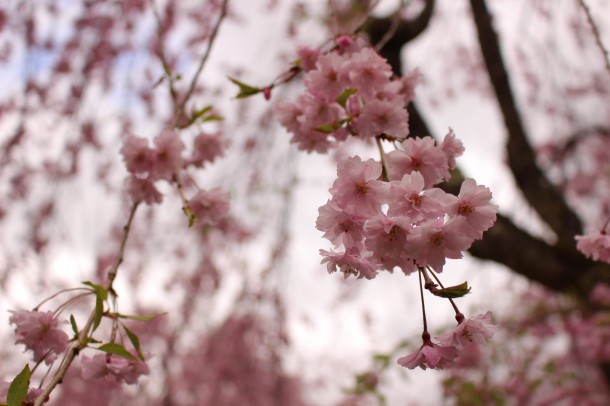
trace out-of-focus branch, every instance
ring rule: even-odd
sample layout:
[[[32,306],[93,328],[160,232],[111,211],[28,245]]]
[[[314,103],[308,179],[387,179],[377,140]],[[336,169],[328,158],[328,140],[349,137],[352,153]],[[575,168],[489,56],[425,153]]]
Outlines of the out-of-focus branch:
[[[420,34],[427,28],[433,13],[435,4],[435,0],[426,0],[425,6],[416,18],[408,20],[400,20],[397,25],[395,20],[392,17],[380,18],[371,17],[366,25],[365,30],[370,36],[371,43],[375,44],[379,42],[383,39],[385,43],[380,50],[392,67],[395,72],[400,72],[400,51],[405,43],[412,40]],[[394,30],[394,35],[389,39],[385,38],[386,33]]]
[[[529,142],[523,122],[510,86],[508,73],[501,54],[498,37],[492,25],[492,17],[484,0],[472,0],[470,1],[482,54],[504,121],[508,136],[507,148],[508,164],[522,193],[530,205],[551,228],[557,234],[557,244],[561,247],[574,249],[574,235],[581,233],[582,228],[580,220],[574,212],[570,209],[561,193],[548,179],[537,164],[535,153]]]

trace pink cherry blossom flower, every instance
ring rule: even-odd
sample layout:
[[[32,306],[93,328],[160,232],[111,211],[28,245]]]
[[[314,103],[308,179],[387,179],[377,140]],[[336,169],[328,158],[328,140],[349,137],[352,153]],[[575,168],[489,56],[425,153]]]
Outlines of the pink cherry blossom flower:
[[[297,51],[298,59],[299,57],[298,64],[303,70],[303,71],[308,72],[316,68],[316,63],[320,55],[320,50],[316,48],[311,48],[304,46],[300,46]]]
[[[141,179],[131,175],[126,181],[126,187],[128,195],[130,196],[133,202],[144,202],[150,205],[157,203],[162,203],[163,197],[157,189],[152,181],[148,179]]]
[[[462,217],[456,217],[443,224],[442,219],[425,222],[413,229],[408,238],[408,242],[406,249],[409,255],[414,258],[418,266],[423,267],[427,265],[431,267],[437,272],[441,272],[447,258],[456,259],[462,258],[462,251],[467,250],[474,240],[465,233],[465,219]]]
[[[375,94],[376,89],[383,88],[389,81],[393,71],[387,61],[371,48],[365,47],[359,51],[352,53],[348,59],[344,62],[343,67],[349,79],[348,87],[358,89],[358,95],[368,100]]]
[[[215,188],[208,191],[200,191],[188,201],[188,206],[197,218],[197,223],[203,225],[217,225],[228,215],[229,209],[229,195],[219,188]]]
[[[448,212],[450,215],[463,217],[466,221],[464,225],[466,233],[476,239],[481,239],[484,231],[488,230],[495,222],[498,206],[489,203],[492,197],[490,190],[486,187],[481,185],[477,185],[473,179],[469,178],[463,181],[457,201],[453,203]]]
[[[470,319],[463,320],[457,327],[445,334],[436,338],[442,345],[451,345],[459,348],[464,347],[472,343],[482,345],[493,336],[497,328],[497,327],[491,324],[492,318],[492,313],[489,311],[484,314],[478,315]]]
[[[298,118],[303,114],[303,110],[300,103],[295,102],[295,103],[280,101],[275,105],[274,114],[277,119],[288,131],[292,133],[296,133],[300,131],[301,126],[301,122]]]
[[[320,250],[320,254],[324,257],[321,262],[322,264],[327,263],[327,269],[329,274],[338,270],[342,272],[346,278],[350,275],[354,275],[359,279],[363,278],[372,279],[376,277],[376,265],[370,261],[370,257],[363,257],[358,247],[350,247],[344,253]]]
[[[34,361],[39,362],[44,358],[45,363],[49,365],[62,353],[66,350],[69,338],[67,334],[59,328],[60,321],[50,312],[45,312],[21,310],[11,311],[10,323],[15,325],[15,329],[17,337],[16,344],[24,344],[27,350],[31,350],[34,354]]]
[[[129,384],[135,384],[141,375],[145,375],[149,373],[149,368],[146,363],[137,358],[135,359],[130,359],[112,354],[97,354],[90,358],[85,355],[81,356],[82,369],[81,374],[84,379],[99,379],[111,384],[117,384],[123,382]]]
[[[413,261],[407,254],[404,249],[407,243],[407,237],[411,228],[411,221],[406,217],[388,217],[381,212],[377,216],[368,220],[365,225],[366,237],[365,247],[372,252],[374,257],[385,269],[392,271],[394,267],[400,267],[405,274],[409,274],[413,272],[417,269]]]
[[[404,150],[396,150],[387,154],[387,159],[390,180],[400,180],[404,175],[418,170],[424,178],[426,189],[450,177],[446,155],[431,137],[415,138],[411,138],[407,139],[402,143]]]
[[[338,177],[330,190],[334,200],[338,206],[353,213],[366,216],[376,214],[380,209],[380,205],[384,202],[387,189],[387,183],[378,180],[381,175],[382,168],[380,163],[372,159],[362,162],[359,156],[347,158],[339,162],[337,169]]]
[[[154,173],[157,178],[162,178],[170,181],[175,173],[176,174],[182,167],[183,163],[182,153],[185,148],[184,144],[175,131],[171,130],[165,130],[153,139],[155,146]]]
[[[409,133],[409,127],[408,122],[409,118],[407,110],[401,105],[387,100],[379,100],[375,99],[365,104],[362,108],[361,113],[355,121],[354,126],[359,135],[365,138],[379,136],[377,135],[385,134],[394,138],[401,139],[405,138]]]
[[[411,354],[400,358],[397,361],[398,364],[409,369],[413,369],[419,367],[424,370],[428,368],[435,369],[443,369],[452,366],[454,360],[458,354],[458,350],[453,346],[448,346],[440,344],[436,344],[431,341],[428,334],[424,333],[428,338],[424,338],[424,343],[418,350]]]
[[[154,165],[154,153],[146,139],[130,135],[125,138],[121,150],[128,171],[134,174],[143,174],[150,173]]]
[[[388,215],[393,216],[402,215],[410,217],[412,222],[415,223],[428,219],[433,219],[444,216],[450,204],[455,200],[455,196],[448,194],[440,189],[429,189],[424,191],[424,179],[420,172],[415,171],[409,174],[404,175],[400,181],[391,181],[388,202],[389,206],[388,211]]]
[[[415,89],[418,84],[422,81],[423,76],[420,71],[416,68],[408,73],[404,77],[400,79],[401,84],[401,88],[400,92],[405,101],[405,105],[413,99],[415,95]]]
[[[212,163],[217,158],[223,156],[227,146],[222,137],[222,133],[217,132],[212,134],[206,133],[202,133],[195,137],[193,144],[193,152],[192,157],[189,163],[200,169],[206,163]]]
[[[343,71],[344,58],[336,53],[329,53],[324,55],[320,56],[316,64],[316,69],[307,72],[304,79],[306,87],[310,93],[320,100],[326,102],[334,102],[347,86],[347,78]]]
[[[322,236],[330,241],[337,246],[342,244],[347,248],[359,244],[364,238],[364,224],[366,217],[358,215],[353,215],[343,210],[330,199],[327,203],[319,208],[319,215],[316,222],[317,229],[326,233]]]
[[[464,151],[463,143],[456,138],[453,130],[449,127],[449,132],[445,136],[441,145],[441,149],[445,154],[447,159],[448,165],[449,170],[454,170],[456,167],[456,160],[455,158],[462,155]]]
[[[576,236],[577,243],[576,248],[586,256],[596,261],[600,261],[610,263],[610,237],[606,232],[606,230],[596,232],[587,234],[586,235]]]

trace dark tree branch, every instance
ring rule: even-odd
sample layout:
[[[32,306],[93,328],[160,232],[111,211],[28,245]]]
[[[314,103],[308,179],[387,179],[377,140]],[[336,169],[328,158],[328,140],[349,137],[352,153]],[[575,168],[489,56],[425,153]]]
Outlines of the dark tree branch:
[[[384,45],[380,50],[382,54],[388,61],[395,73],[399,73],[401,68],[400,51],[405,43],[415,38],[427,28],[433,13],[435,4],[435,0],[426,0],[425,6],[421,12],[416,18],[409,20],[401,20],[397,27],[393,27],[394,21],[390,18],[378,18],[372,17],[366,24],[365,30],[369,35],[371,43],[375,44],[382,40],[387,32],[395,28],[393,36]]]
[[[580,220],[577,216],[567,205],[560,191],[551,183],[537,164],[534,150],[530,144],[510,86],[508,73],[501,54],[498,38],[492,24],[492,18],[484,0],[470,0],[472,10],[482,54],[504,121],[508,134],[507,151],[508,163],[518,185],[528,202],[557,235],[557,244],[561,247],[574,250],[574,236],[583,232]]]

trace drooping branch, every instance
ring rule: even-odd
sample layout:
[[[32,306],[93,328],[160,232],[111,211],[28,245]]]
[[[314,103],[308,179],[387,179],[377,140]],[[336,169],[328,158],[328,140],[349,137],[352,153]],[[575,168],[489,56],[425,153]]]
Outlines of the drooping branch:
[[[528,139],[521,115],[510,86],[509,75],[501,53],[498,37],[492,25],[492,16],[489,11],[484,0],[472,0],[470,1],[482,54],[504,121],[508,136],[507,148],[508,164],[515,178],[517,184],[530,205],[557,235],[557,244],[562,247],[574,249],[574,235],[582,233],[582,226],[579,218],[569,207],[561,193],[549,180],[537,164],[535,153]]]

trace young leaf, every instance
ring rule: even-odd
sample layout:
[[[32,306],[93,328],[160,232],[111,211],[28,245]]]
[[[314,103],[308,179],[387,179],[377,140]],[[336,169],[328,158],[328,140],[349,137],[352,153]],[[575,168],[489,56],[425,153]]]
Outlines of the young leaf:
[[[108,353],[120,356],[132,360],[137,360],[134,356],[120,344],[116,343],[106,343],[95,349]]]
[[[347,88],[336,100],[339,105],[345,109],[346,105],[346,103],[349,97],[357,92],[357,89],[351,88]]]
[[[469,293],[471,289],[467,284],[469,283],[465,282],[459,285],[447,287],[442,289],[438,289],[434,294],[440,297],[447,298],[457,298],[462,297]]]
[[[139,358],[143,361],[144,361],[144,357],[141,351],[139,339],[137,335],[129,329],[122,323],[121,323],[129,339],[137,353]]]
[[[94,284],[88,281],[84,281],[86,282],[82,282],[82,284],[89,286],[93,289],[97,296],[101,298],[103,300],[107,300],[108,294],[108,293],[105,288],[100,285]]]
[[[236,98],[245,98],[256,94],[262,91],[262,89],[260,88],[251,86],[230,77],[228,77],[228,79],[239,87],[239,92],[236,96]]]
[[[102,299],[98,296],[97,295],[96,300],[95,314],[94,316],[93,327],[92,332],[96,330],[99,326],[101,322],[103,316],[104,308]]]
[[[29,386],[30,378],[30,371],[28,363],[26,364],[22,371],[19,373],[11,383],[8,390],[7,399],[7,406],[21,406],[26,399]]]
[[[74,317],[72,313],[70,316],[70,323],[73,331],[75,335],[75,337],[78,337],[79,332],[78,331],[77,325]]]
[[[123,318],[135,320],[140,321],[149,321],[167,314],[167,312],[157,314],[149,315],[129,315],[117,313],[116,316],[119,318]]]

